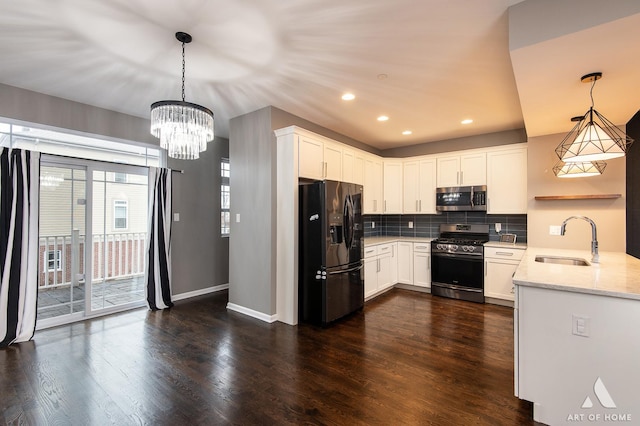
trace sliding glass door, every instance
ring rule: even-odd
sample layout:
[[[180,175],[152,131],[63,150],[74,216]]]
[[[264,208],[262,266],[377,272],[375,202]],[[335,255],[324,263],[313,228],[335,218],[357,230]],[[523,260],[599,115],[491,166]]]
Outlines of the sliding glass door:
[[[40,250],[38,306],[38,329],[143,305],[145,297],[144,284],[145,246],[148,210],[147,168],[59,157],[47,156],[42,160],[40,190]]]

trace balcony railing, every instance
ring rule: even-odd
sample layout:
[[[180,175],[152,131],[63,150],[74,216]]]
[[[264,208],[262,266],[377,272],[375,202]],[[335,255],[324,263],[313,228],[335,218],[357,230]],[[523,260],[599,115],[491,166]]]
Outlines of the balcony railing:
[[[144,275],[144,269],[146,253],[145,247],[146,233],[115,233],[113,234],[94,234],[92,239],[93,243],[92,256],[93,263],[92,282],[109,280]],[[85,280],[85,235],[79,235],[79,231],[73,231],[72,235],[40,237],[39,242],[39,288],[46,288],[67,285],[77,285]]]

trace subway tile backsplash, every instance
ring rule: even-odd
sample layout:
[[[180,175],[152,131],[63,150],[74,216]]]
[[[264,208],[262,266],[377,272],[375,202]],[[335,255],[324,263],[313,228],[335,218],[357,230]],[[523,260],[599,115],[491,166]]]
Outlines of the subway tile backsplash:
[[[517,235],[517,242],[527,243],[527,215],[488,215],[483,212],[443,212],[442,214],[424,215],[364,215],[365,237],[384,236],[428,237],[435,238],[439,236],[439,227],[440,223],[489,224],[491,241],[499,241],[499,235],[495,230],[495,223],[501,223],[501,233],[513,233]],[[413,222],[413,228],[409,228],[409,222]]]

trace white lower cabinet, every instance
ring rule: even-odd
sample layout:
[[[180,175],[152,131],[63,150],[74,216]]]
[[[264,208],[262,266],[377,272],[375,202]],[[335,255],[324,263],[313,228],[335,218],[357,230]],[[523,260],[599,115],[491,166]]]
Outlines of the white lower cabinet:
[[[430,243],[413,243],[413,285],[417,286],[431,288],[431,273],[430,250]]]
[[[407,284],[413,285],[414,280],[413,271],[413,243],[409,242],[398,242],[398,283]]]
[[[375,294],[391,287],[397,282],[397,243],[389,243],[373,246],[369,246],[365,248],[364,270],[365,280],[365,299]]]
[[[484,253],[485,263],[484,291],[485,297],[513,301],[514,299],[514,287],[512,278],[524,253],[524,249],[508,248],[485,247]]]

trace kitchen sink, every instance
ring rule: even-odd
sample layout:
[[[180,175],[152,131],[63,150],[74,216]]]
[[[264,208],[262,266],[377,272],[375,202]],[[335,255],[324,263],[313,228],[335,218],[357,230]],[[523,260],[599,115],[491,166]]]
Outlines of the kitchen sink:
[[[584,266],[590,266],[590,263],[584,259],[571,257],[553,256],[538,255],[534,258],[536,262],[547,263],[552,263],[565,265]]]

